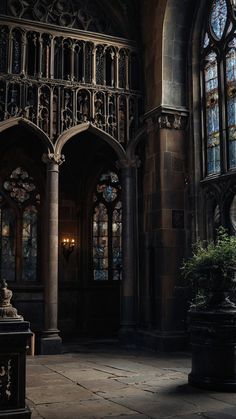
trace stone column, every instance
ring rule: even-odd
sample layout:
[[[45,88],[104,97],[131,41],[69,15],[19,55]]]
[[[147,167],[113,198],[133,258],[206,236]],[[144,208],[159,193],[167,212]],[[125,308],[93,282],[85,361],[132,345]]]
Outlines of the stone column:
[[[137,250],[135,230],[136,210],[135,188],[136,174],[138,163],[136,160],[121,160],[118,164],[121,170],[122,180],[122,244],[123,266],[123,272],[121,298],[121,323],[120,336],[122,340],[129,341],[133,340],[137,321],[137,288],[138,288],[136,279],[137,277],[136,254]]]
[[[59,166],[63,161],[62,157],[51,154],[43,156],[43,160],[47,165],[47,202],[46,206],[47,210],[46,235],[46,250],[45,261],[46,267],[45,272],[47,275],[45,279],[44,317],[45,330],[43,332],[41,343],[41,354],[56,354],[61,352],[61,340],[57,326],[58,308],[58,200],[59,196],[58,192],[59,178]]]

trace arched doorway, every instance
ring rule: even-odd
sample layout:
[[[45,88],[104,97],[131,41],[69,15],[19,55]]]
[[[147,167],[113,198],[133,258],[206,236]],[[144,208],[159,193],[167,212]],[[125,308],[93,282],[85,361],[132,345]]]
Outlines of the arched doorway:
[[[13,303],[24,317],[30,321],[32,330],[37,333],[43,329],[44,321],[44,294],[45,272],[44,265],[45,213],[46,167],[42,160],[42,156],[51,145],[46,140],[46,136],[36,126],[25,123],[22,118],[10,120],[0,125],[0,152],[1,156],[0,175],[0,277],[6,279],[9,288],[13,290]]]
[[[117,335],[120,323],[120,289],[122,277],[121,256],[121,211],[122,213],[120,175],[116,165],[118,158],[117,154],[109,143],[100,138],[96,133],[88,130],[73,136],[64,146],[62,152],[66,159],[60,169],[59,196],[59,326],[63,338],[73,338],[80,336],[100,336],[105,337]],[[75,241],[75,246],[71,254],[66,254],[63,244],[66,240]]]

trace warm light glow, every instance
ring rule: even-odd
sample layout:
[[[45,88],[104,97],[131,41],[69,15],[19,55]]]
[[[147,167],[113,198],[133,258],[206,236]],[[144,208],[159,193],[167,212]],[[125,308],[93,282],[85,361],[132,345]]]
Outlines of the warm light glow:
[[[72,253],[75,247],[75,239],[67,238],[63,238],[61,243],[63,254],[66,260],[68,261],[69,259],[70,254]]]

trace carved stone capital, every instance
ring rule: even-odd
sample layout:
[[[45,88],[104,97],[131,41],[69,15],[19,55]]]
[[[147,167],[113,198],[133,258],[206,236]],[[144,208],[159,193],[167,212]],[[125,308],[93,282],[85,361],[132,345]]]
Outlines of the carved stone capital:
[[[144,115],[144,119],[147,125],[147,132],[149,133],[153,131],[162,129],[181,130],[185,130],[188,122],[188,110],[186,109],[169,108],[161,106],[152,110],[148,112]]]
[[[59,165],[57,166],[59,166],[64,163],[65,159],[65,156],[60,154],[48,153],[49,154],[44,153],[42,157],[42,161],[47,164],[50,163],[54,163]]]

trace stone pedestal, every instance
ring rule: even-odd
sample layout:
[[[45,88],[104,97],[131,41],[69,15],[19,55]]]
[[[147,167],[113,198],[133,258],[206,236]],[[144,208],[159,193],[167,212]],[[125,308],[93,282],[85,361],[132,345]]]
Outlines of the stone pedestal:
[[[211,390],[224,391],[236,391],[236,373],[235,364],[236,358],[235,354],[236,338],[236,310],[222,310],[220,311],[193,311],[189,313],[190,317],[190,325],[192,352],[192,370],[189,376],[189,383],[195,386]]]
[[[32,416],[30,410],[26,407],[25,402],[26,374],[26,354],[27,340],[32,334],[29,327],[29,322],[24,321],[23,317],[17,314],[17,310],[11,305],[12,291],[8,289],[8,286],[4,278],[0,282],[0,419],[19,419],[17,418],[28,419]]]
[[[28,322],[21,320],[10,320],[0,321],[0,418],[17,419],[27,419],[31,417],[31,413],[25,404],[26,369],[26,353],[27,339],[31,334]]]

